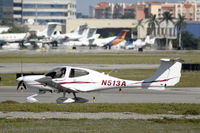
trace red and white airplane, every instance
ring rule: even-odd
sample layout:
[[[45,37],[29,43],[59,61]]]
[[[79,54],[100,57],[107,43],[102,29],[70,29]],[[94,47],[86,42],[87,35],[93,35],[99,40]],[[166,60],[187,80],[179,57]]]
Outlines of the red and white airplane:
[[[161,59],[161,65],[153,76],[144,80],[139,81],[127,80],[114,77],[110,76],[109,75],[92,70],[84,68],[65,66],[56,68],[43,75],[36,75],[22,76],[16,79],[19,83],[17,88],[18,90],[22,84],[25,89],[29,88],[38,90],[38,93],[31,96],[27,98],[27,102],[37,102],[39,101],[33,97],[46,92],[63,92],[63,97],[58,98],[56,102],[65,103],[76,102],[77,98],[75,93],[84,92],[89,92],[93,91],[111,89],[132,88],[145,89],[160,90],[164,90],[168,86],[173,86],[179,82],[181,75],[182,59]],[[73,93],[74,98],[66,98],[65,95],[67,93]]]

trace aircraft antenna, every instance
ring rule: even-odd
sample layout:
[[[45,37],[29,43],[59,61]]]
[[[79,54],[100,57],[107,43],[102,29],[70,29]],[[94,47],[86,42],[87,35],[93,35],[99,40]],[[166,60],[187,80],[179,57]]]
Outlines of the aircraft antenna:
[[[117,69],[112,69],[108,74],[108,75],[114,71],[115,70]]]
[[[23,63],[21,59],[21,78],[23,75]]]

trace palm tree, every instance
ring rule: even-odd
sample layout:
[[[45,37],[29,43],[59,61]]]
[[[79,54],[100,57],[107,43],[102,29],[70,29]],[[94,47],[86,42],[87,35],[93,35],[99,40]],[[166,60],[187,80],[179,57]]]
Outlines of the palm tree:
[[[144,28],[143,24],[141,23],[143,23],[143,19],[139,19],[137,22],[136,28],[138,32],[138,35],[140,35],[139,32],[140,30],[139,29],[140,27]],[[138,38],[140,38],[139,36]]]
[[[182,49],[181,40],[181,35],[183,34],[181,34],[184,30],[187,24],[186,24],[185,20],[185,16],[183,16],[179,14],[178,15],[178,19],[175,25],[177,28],[179,36],[179,39],[178,48]]]
[[[161,22],[165,21],[166,22],[165,33],[166,42],[166,46],[168,46],[168,42],[167,31],[169,22],[175,23],[173,21],[174,18],[173,18],[171,13],[167,12],[165,12],[162,14],[163,18],[162,17]]]
[[[156,18],[156,15],[150,14],[150,16],[148,20],[146,22],[148,23],[149,29],[149,33],[151,36],[152,32],[154,33],[156,29],[156,25],[159,26],[159,22]]]

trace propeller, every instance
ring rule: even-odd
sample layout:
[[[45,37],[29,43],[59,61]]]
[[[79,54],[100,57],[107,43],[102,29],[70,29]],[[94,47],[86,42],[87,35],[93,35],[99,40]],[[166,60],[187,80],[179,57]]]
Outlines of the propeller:
[[[23,69],[22,71],[23,66],[22,65],[22,60],[21,63],[21,77],[20,77],[17,79],[18,83],[17,90],[19,90],[20,86],[24,86],[20,88],[22,89],[21,90],[25,89],[26,91],[27,88],[25,84],[24,83],[23,78],[24,80],[23,73]]]
[[[27,89],[26,85],[25,85],[23,80],[22,80],[18,83],[17,90],[19,90],[20,86],[23,86],[23,88],[21,88],[22,91],[24,87],[25,90]]]

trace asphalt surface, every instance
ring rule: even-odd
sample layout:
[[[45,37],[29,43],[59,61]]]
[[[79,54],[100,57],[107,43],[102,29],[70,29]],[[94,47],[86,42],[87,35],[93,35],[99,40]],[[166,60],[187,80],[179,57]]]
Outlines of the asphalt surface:
[[[145,90],[135,89],[130,89],[132,88],[122,90],[122,93],[119,93],[119,90],[115,89],[100,91],[96,92],[82,93],[78,93],[77,96],[83,98],[79,101],[81,102],[85,102],[92,103],[93,101],[93,97],[95,97],[96,104],[97,103],[196,103],[200,104],[200,87],[187,87],[183,88],[167,88],[166,90],[162,91]],[[17,92],[16,87],[2,86],[0,86],[0,101],[11,100],[24,103],[25,101],[26,103],[26,97],[27,97],[36,93],[36,90],[25,90],[24,92],[18,91]],[[38,99],[40,103],[55,103],[58,97],[62,97],[62,93],[56,94],[58,93],[48,93],[40,95],[35,98]],[[73,94],[66,94],[66,97],[73,98]]]
[[[108,70],[119,69],[154,69],[158,68],[160,64],[52,64],[30,63],[23,63],[22,65],[19,63],[0,63],[0,73],[20,73],[21,71],[21,67],[23,72],[45,72],[57,67],[64,66],[71,66],[78,67],[87,68],[95,70],[100,69]]]

